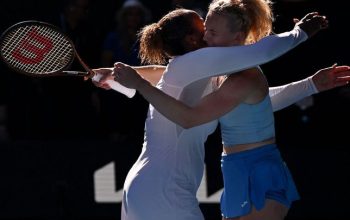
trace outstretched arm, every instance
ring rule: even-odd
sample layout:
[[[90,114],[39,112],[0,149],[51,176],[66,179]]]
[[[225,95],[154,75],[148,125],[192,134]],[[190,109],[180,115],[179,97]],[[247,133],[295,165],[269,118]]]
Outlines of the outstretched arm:
[[[341,66],[333,65],[333,66],[318,70],[315,74],[302,80],[284,85],[275,87],[270,87],[269,92],[271,99],[274,112],[282,109],[291,105],[304,98],[313,94],[331,89],[348,84],[350,80],[350,66]]]
[[[146,66],[135,66],[131,67],[134,68],[138,73],[141,76],[151,83],[152,85],[156,85],[158,83],[166,68],[165,66],[159,65],[148,65]]]
[[[238,105],[249,96],[254,89],[259,84],[259,80],[257,76],[260,72],[256,68],[247,70],[239,74],[232,75],[228,77],[219,89],[204,97],[194,106],[189,106],[174,98],[166,94],[143,79],[130,67],[121,63],[115,64],[115,74],[116,80],[125,86],[137,89],[143,96],[149,102],[162,114],[170,120],[185,128],[189,128],[212,121],[227,113]],[[232,90],[234,87],[234,93]]]
[[[227,47],[209,47],[197,50],[175,58],[170,62],[167,71],[177,73],[175,74],[164,75],[164,79],[167,84],[184,87],[196,81],[206,78],[214,76],[229,74],[253,67],[270,61],[282,55],[307,39],[308,35],[311,36],[318,32],[318,31],[327,27],[328,22],[326,18],[315,13],[310,13],[296,23],[295,27],[292,31],[269,36],[262,39],[256,43],[250,45]]]
[[[173,71],[172,67],[176,69],[177,74],[169,74],[165,79],[168,84],[171,84],[185,86],[195,81],[213,76],[222,75],[239,71],[268,62],[278,57],[307,39],[307,36],[312,36],[320,30],[325,28],[329,25],[327,19],[323,16],[318,15],[318,13],[309,13],[302,19],[296,23],[295,27],[292,31],[276,35],[269,36],[252,45],[244,46],[213,48],[215,47],[201,49],[181,56],[173,63],[177,64],[169,66],[169,71]],[[109,86],[105,82],[110,76],[110,69],[95,69],[94,71],[100,74],[107,74],[98,82],[94,82],[95,85],[109,90]],[[159,80],[161,76],[158,71],[152,78],[148,79],[152,84],[156,84]],[[147,80],[147,75],[142,76]],[[160,68],[156,68],[157,72]]]
[[[155,86],[159,81],[164,72],[166,67],[161,65],[148,65],[144,66],[135,66],[131,67],[136,70],[138,74]],[[109,80],[114,80],[113,71],[113,67],[109,68],[103,68],[93,69],[94,72],[103,76],[97,81],[92,81],[96,86],[102,88],[106,89],[110,89],[110,87],[107,82]]]

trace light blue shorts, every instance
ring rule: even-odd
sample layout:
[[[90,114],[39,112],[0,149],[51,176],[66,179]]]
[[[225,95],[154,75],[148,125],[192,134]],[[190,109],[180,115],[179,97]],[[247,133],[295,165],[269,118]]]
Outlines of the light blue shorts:
[[[299,195],[289,170],[281,157],[280,153],[275,144],[272,144],[254,149],[222,156],[221,165],[224,181],[224,190],[221,199],[221,211],[223,217],[230,218],[246,215],[250,213],[253,205],[258,211],[264,207],[266,199],[272,199],[290,208],[292,202],[299,199]]]

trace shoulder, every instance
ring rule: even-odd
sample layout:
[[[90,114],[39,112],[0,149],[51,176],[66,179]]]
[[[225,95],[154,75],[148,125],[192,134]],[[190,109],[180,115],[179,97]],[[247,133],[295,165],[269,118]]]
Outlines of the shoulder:
[[[222,95],[228,98],[231,97],[236,98],[234,97],[240,96],[245,100],[246,98],[251,97],[251,95],[255,94],[261,90],[262,91],[263,91],[266,84],[266,82],[265,78],[263,74],[259,68],[251,68],[228,76],[221,85],[219,90]]]
[[[251,68],[239,72],[228,75],[228,76],[224,83],[232,83],[236,84],[241,83],[243,87],[243,85],[252,85],[259,82],[261,78],[262,75],[263,77],[263,74],[260,68]]]

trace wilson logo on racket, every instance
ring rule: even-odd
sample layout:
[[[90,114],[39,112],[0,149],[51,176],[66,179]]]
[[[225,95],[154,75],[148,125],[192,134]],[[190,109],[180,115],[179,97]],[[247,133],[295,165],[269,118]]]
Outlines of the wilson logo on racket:
[[[90,78],[98,82],[103,75],[97,74],[88,67],[77,52],[72,41],[60,30],[56,27],[48,23],[37,21],[23,21],[8,28],[0,37],[0,59],[6,63],[8,67],[17,72],[28,75],[37,77],[38,76],[83,76],[85,79]],[[137,90],[125,87],[113,80],[108,80],[107,83],[113,89],[124,94],[130,98],[134,96]],[[85,71],[67,71],[75,58],[75,56]]]
[[[18,45],[18,46],[12,53],[13,58],[17,60],[19,62],[25,64],[36,64],[42,62],[44,59],[46,54],[52,50],[53,46],[53,42],[48,38],[44,36],[39,34],[35,27],[32,27],[30,31],[28,31],[27,35],[23,37]]]

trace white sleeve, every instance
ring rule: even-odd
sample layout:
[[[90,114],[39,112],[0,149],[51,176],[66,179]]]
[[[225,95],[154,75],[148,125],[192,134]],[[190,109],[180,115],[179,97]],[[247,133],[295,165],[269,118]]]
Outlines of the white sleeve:
[[[297,102],[298,101],[304,98],[313,94],[318,93],[318,91],[311,78],[311,77],[306,78],[306,79],[280,86],[274,87],[270,87],[269,90],[269,94],[271,99],[273,110],[273,111],[277,111]]]
[[[236,72],[268,62],[282,55],[307,39],[307,34],[298,27],[297,27],[291,31],[266,37],[254,44],[241,46],[225,47],[209,47],[197,50],[175,58],[170,61],[166,71],[172,72],[176,72],[176,74],[165,75],[164,79],[168,84],[185,86],[195,81],[205,78]]]

